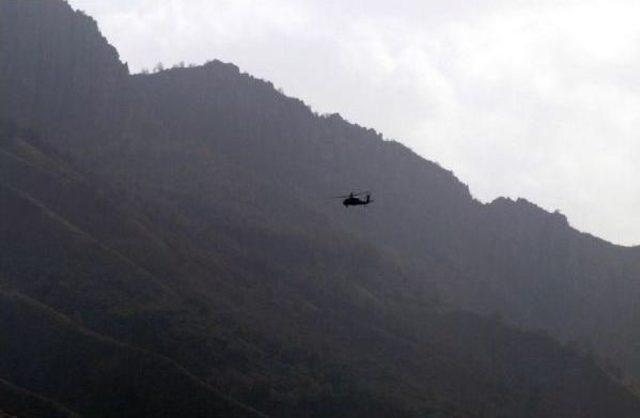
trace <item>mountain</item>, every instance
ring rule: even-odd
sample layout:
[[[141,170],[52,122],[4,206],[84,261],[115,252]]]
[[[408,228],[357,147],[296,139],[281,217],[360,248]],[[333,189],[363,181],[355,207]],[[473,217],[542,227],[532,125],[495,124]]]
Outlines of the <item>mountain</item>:
[[[57,403],[20,388],[4,380],[0,380],[0,397],[3,401],[3,408],[13,412],[10,414],[0,409],[0,418],[13,418],[17,416],[36,417],[43,416],[55,418],[76,418],[78,415]]]
[[[621,382],[627,373],[640,373],[637,307],[640,249],[617,247],[572,229],[563,215],[547,213],[529,202],[500,199],[486,206],[477,201],[454,175],[373,131],[347,122],[338,115],[317,115],[300,101],[280,94],[271,84],[240,72],[234,65],[213,61],[203,66],[132,75],[89,17],[60,1],[0,0],[0,211],[0,342],[1,410],[10,415],[44,416],[27,408],[49,408],[62,416],[268,416],[635,417],[640,409],[640,401]],[[363,210],[347,210],[329,197],[358,185],[372,188],[377,202]]]

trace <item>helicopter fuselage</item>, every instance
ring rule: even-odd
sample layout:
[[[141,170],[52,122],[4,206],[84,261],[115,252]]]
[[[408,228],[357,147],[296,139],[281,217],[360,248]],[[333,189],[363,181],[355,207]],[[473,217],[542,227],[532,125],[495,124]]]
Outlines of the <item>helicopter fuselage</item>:
[[[351,206],[366,205],[372,202],[371,201],[368,195],[366,200],[362,200],[356,197],[350,197],[346,198],[343,202],[343,205],[346,207]]]

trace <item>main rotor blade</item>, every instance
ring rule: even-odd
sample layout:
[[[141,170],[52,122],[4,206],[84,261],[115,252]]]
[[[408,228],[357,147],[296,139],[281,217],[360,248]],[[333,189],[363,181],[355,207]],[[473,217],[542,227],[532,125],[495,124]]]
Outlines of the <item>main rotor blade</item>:
[[[367,194],[371,194],[371,192],[369,191],[362,191],[358,192],[353,192],[349,194],[337,196],[332,197],[335,198],[342,198],[342,199],[346,198],[359,196]]]

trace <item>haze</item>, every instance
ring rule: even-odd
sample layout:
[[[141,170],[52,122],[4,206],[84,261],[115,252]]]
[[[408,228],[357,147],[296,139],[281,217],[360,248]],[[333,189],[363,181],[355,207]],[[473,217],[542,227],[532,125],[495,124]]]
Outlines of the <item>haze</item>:
[[[489,201],[498,196],[524,197],[550,210],[560,209],[575,227],[619,244],[640,244],[640,169],[638,163],[640,155],[640,87],[637,75],[640,69],[640,5],[635,2],[515,1],[405,1],[401,2],[311,1],[115,0],[71,0],[69,4],[94,16],[108,40],[115,45],[133,73],[161,62],[167,67],[181,61],[198,64],[214,58],[237,64],[242,70],[273,82],[289,95],[301,98],[319,112],[340,112],[346,119],[382,131],[386,137],[401,141],[425,157],[453,170],[480,200]]]

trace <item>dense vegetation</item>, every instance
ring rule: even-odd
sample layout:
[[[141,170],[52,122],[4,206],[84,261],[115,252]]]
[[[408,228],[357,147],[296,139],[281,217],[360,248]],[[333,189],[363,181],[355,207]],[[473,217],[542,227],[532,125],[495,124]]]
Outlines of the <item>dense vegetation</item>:
[[[639,314],[634,302],[639,295],[640,250],[617,247],[573,230],[561,214],[549,214],[527,202],[500,199],[487,206],[472,199],[467,188],[449,172],[372,131],[347,122],[337,115],[317,116],[300,101],[280,94],[271,84],[240,73],[235,66],[215,61],[202,66],[132,76],[98,31],[94,21],[60,1],[0,0],[0,89],[4,101],[0,111],[0,349],[0,410],[12,415],[43,416],[28,409],[37,404],[63,415],[105,416],[236,416],[265,414],[273,416],[635,417],[640,403],[621,383],[626,373],[640,373]],[[376,191],[376,203],[365,210],[345,210],[327,197],[363,185]]]

